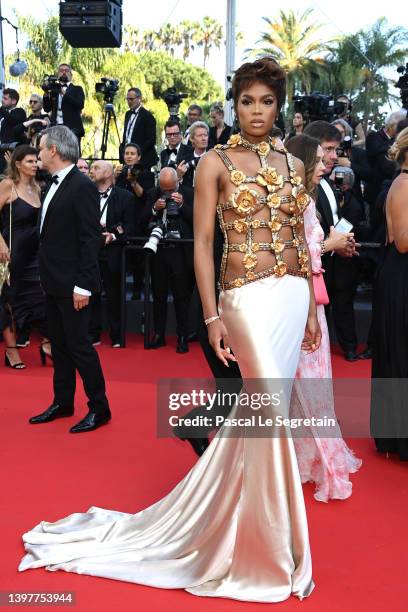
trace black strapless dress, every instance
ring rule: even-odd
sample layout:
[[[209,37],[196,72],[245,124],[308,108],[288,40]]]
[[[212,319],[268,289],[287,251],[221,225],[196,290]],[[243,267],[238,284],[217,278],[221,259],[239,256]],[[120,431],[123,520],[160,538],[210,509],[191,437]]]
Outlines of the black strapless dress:
[[[373,339],[371,418],[371,430],[378,452],[398,453],[400,460],[408,460],[408,315],[408,254],[401,254],[393,242],[385,247],[384,255],[377,271],[373,304]]]
[[[42,335],[46,336],[45,297],[40,285],[38,259],[39,240],[37,226],[38,217],[40,209],[33,206],[18,196],[12,203],[12,232],[10,273],[11,281],[9,286],[5,284],[2,291],[3,311],[0,320],[0,326],[1,330],[14,324],[17,332],[28,326],[37,328]],[[2,235],[9,246],[9,203],[2,208]]]

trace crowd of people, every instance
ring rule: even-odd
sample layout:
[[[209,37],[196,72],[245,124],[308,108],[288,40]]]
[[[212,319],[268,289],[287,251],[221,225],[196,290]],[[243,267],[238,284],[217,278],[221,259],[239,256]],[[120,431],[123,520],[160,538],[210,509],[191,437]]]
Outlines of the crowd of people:
[[[167,237],[193,238],[193,205],[196,169],[203,155],[216,146],[226,145],[234,129],[225,123],[223,105],[217,102],[210,107],[209,123],[203,121],[203,109],[197,104],[190,104],[184,122],[173,116],[165,123],[162,146],[157,147],[156,119],[143,105],[141,89],[132,86],[125,96],[129,109],[125,114],[123,134],[118,153],[119,163],[113,166],[96,160],[78,159],[78,168],[95,182],[101,194],[108,193],[108,198],[101,197],[101,221],[106,233],[100,264],[107,304],[110,335],[114,347],[120,346],[118,322],[120,310],[120,248],[130,236],[148,236],[153,226],[165,223]],[[350,99],[345,95],[337,97],[345,111],[330,122],[321,120],[307,123],[301,112],[296,112],[286,134],[275,125],[271,132],[287,145],[294,137],[304,134],[317,138],[322,146],[324,169],[317,194],[316,204],[325,239],[329,239],[340,219],[346,219],[353,229],[354,242],[323,256],[324,278],[329,298],[326,311],[346,361],[372,357],[372,330],[368,333],[366,349],[359,353],[354,308],[355,297],[362,270],[372,275],[378,260],[379,249],[370,252],[368,257],[360,257],[359,242],[383,243],[385,239],[384,202],[398,166],[387,156],[397,134],[407,125],[406,110],[391,113],[381,130],[365,134],[361,122],[351,114]],[[83,89],[72,82],[72,72],[69,64],[61,64],[56,75],[59,85],[48,86],[43,96],[31,94],[29,102],[31,112],[28,117],[19,104],[18,91],[5,88],[0,113],[0,163],[4,172],[10,156],[6,144],[28,144],[38,149],[40,133],[50,125],[64,125],[74,133],[80,145],[84,130],[81,115],[85,99]],[[173,294],[177,323],[177,352],[188,353],[188,339],[195,335],[191,322],[197,317],[188,313],[194,286],[192,245],[178,244],[173,240],[171,244],[163,242],[151,264],[154,329],[149,347],[155,349],[165,345],[166,313],[169,289]],[[7,359],[23,368],[17,348],[29,342],[30,318],[26,316],[24,324],[18,326],[16,339],[9,337],[6,342],[10,347]],[[133,299],[140,298],[143,287],[142,255],[134,254],[129,258],[133,279]],[[95,296],[90,334],[95,346],[101,342],[101,300]],[[37,176],[40,188],[46,188],[46,177]],[[159,169],[171,168],[175,171],[159,177]],[[44,344],[43,351],[48,351],[48,345]],[[104,180],[100,178],[102,165]]]
[[[80,158],[80,140],[84,132],[67,108],[79,110],[84,101],[73,85],[69,65],[59,66],[63,86],[48,107],[46,101],[30,97],[42,129],[30,137],[31,122],[17,113],[18,93],[4,90],[0,136],[5,125],[11,138],[23,133],[26,140],[3,157],[7,168],[0,186],[0,264],[9,266],[10,278],[3,283],[1,327],[6,346],[5,364],[17,370],[25,368],[18,346],[35,326],[41,335],[40,359],[54,363],[53,398],[49,407],[29,420],[35,426],[73,415],[76,371],[81,374],[90,412],[69,430],[75,434],[91,431],[111,421],[104,376],[95,346],[100,342],[102,326],[101,288],[105,289],[109,331],[113,349],[119,346],[121,248],[131,236],[145,236],[160,226],[164,238],[151,262],[154,332],[150,349],[165,346],[168,291],[173,293],[177,324],[177,353],[188,353],[189,310],[193,304],[197,311],[197,335],[223,401],[211,405],[212,416],[228,417],[229,423],[217,430],[215,418],[197,428],[181,424],[173,430],[179,438],[189,441],[200,460],[170,494],[142,512],[132,515],[93,507],[85,514],[77,513],[51,524],[43,521],[24,536],[26,553],[19,570],[42,566],[166,588],[183,588],[197,595],[266,602],[309,596],[314,588],[306,513],[301,484],[314,482],[316,500],[346,499],[353,493],[350,477],[362,464],[343,440],[334,407],[329,333],[326,316],[332,315],[336,336],[347,360],[358,360],[354,302],[359,273],[359,241],[380,236],[384,246],[378,264],[373,321],[365,357],[373,356],[373,375],[379,378],[408,378],[406,287],[408,217],[405,204],[408,187],[408,130],[405,110],[391,115],[380,132],[361,134],[361,124],[346,113],[332,121],[318,120],[306,124],[298,112],[288,139],[275,124],[286,97],[286,72],[270,57],[242,64],[232,79],[232,94],[239,132],[225,124],[222,105],[212,105],[210,129],[198,104],[190,105],[185,124],[173,117],[164,125],[165,147],[157,155],[155,117],[143,107],[139,88],[130,88],[118,164]],[[402,395],[391,386],[374,388],[372,399],[372,430],[379,453],[395,453],[408,461],[408,435]],[[258,415],[269,420],[268,435],[246,435],[247,423],[236,432],[232,429],[248,415],[248,406],[224,398],[243,389],[272,398],[278,388],[284,399],[264,405]],[[279,429],[279,417],[290,416],[309,423],[301,436],[294,439],[286,427]],[[309,422],[318,417],[335,423],[330,435],[324,435]],[[131,262],[136,288],[142,274],[139,254]],[[200,406],[185,416],[194,419],[208,413],[208,406]],[[157,180],[152,169],[161,159]],[[303,384],[312,378],[316,388]]]

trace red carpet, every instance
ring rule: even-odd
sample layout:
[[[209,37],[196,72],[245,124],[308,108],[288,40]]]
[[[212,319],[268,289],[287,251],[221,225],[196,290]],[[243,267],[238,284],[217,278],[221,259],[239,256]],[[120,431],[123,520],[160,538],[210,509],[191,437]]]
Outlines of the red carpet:
[[[78,387],[75,417],[40,426],[29,426],[28,417],[43,410],[51,397],[52,367],[40,368],[37,347],[25,349],[22,353],[28,367],[22,373],[0,368],[1,400],[1,520],[0,591],[41,592],[73,591],[76,596],[76,611],[118,612],[249,611],[263,610],[265,605],[195,597],[182,591],[168,591],[62,572],[50,573],[42,569],[18,573],[17,566],[23,552],[20,535],[43,519],[53,521],[75,511],[84,511],[94,505],[133,513],[158,500],[176,484],[195,462],[195,456],[186,444],[173,440],[157,439],[155,431],[155,382],[158,377],[197,377],[209,375],[198,345],[193,343],[189,355],[176,355],[174,343],[157,351],[143,351],[141,338],[133,337],[126,350],[114,350],[103,344],[99,350],[107,380],[109,397],[114,417],[109,425],[91,433],[73,436],[67,430],[87,412],[81,383]],[[354,491],[351,499],[323,504],[315,501],[311,484],[304,487],[309,523],[316,588],[311,597],[301,602],[293,597],[277,606],[284,611],[307,610],[323,612],[403,611],[407,610],[408,525],[406,510],[408,506],[408,465],[377,455],[370,440],[353,440],[348,443],[363,460],[362,470],[353,477]],[[334,354],[334,375],[344,377],[369,376],[370,362],[347,363]]]

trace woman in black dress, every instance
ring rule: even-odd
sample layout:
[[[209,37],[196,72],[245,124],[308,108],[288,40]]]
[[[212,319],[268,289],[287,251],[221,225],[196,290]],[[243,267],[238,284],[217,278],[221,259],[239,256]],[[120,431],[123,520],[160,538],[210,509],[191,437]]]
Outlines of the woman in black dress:
[[[224,111],[222,106],[220,103],[216,103],[211,107],[210,112],[210,117],[212,121],[213,125],[209,130],[209,135],[208,150],[212,149],[218,144],[226,144],[230,136],[231,132],[231,126],[224,123]]]
[[[389,157],[397,161],[400,167],[400,174],[394,179],[386,200],[385,211],[387,231],[387,238],[383,257],[377,271],[374,300],[373,323],[373,336],[374,340],[372,370],[371,430],[378,451],[387,454],[396,452],[401,460],[408,461],[408,410],[407,406],[408,386],[408,205],[408,127],[398,134],[395,144],[389,150]]]
[[[40,189],[35,179],[37,170],[37,150],[27,145],[22,145],[15,149],[9,162],[8,177],[0,183],[0,208],[2,232],[0,236],[0,261],[10,261],[10,285],[4,284],[1,297],[3,305],[0,326],[6,346],[5,355],[5,365],[17,369],[22,369],[26,366],[21,360],[16,344],[16,334],[26,326],[36,325],[41,333],[45,337],[45,308],[44,295],[40,285],[38,263],[38,235],[37,224],[40,207]],[[50,345],[45,338],[40,347],[41,358],[44,364],[47,355],[51,355]],[[11,253],[10,250],[10,210],[11,212]]]

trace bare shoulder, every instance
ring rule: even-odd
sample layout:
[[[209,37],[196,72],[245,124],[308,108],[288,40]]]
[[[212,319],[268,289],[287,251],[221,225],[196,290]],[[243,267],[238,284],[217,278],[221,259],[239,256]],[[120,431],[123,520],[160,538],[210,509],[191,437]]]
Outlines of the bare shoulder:
[[[408,174],[400,174],[393,182],[390,188],[388,195],[387,200],[392,201],[395,203],[402,201],[405,205],[408,195]]]
[[[8,178],[4,178],[0,183],[0,208],[2,208],[8,201],[10,197],[11,191],[14,183],[13,183],[12,179]]]
[[[298,174],[304,175],[305,170],[303,161],[300,159],[294,156],[292,156],[293,161],[294,163],[295,169]]]
[[[211,169],[223,168],[223,165],[221,161],[219,156],[213,148],[204,154],[200,160],[199,168],[201,167]]]

